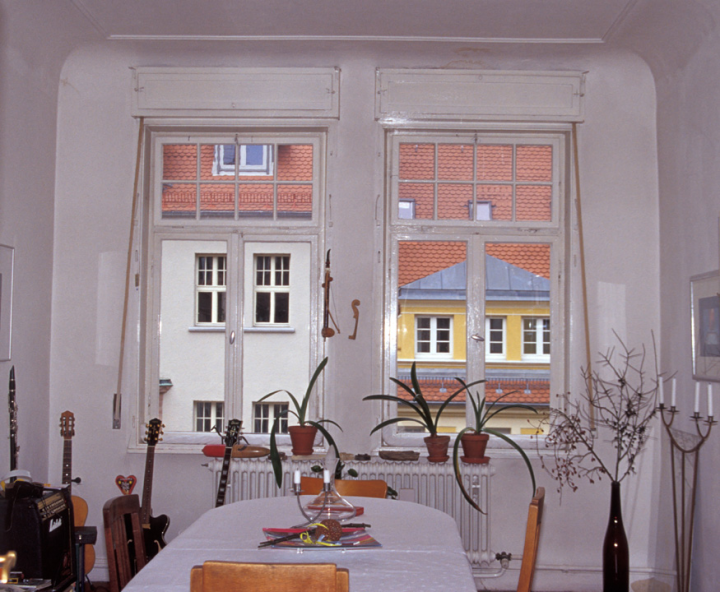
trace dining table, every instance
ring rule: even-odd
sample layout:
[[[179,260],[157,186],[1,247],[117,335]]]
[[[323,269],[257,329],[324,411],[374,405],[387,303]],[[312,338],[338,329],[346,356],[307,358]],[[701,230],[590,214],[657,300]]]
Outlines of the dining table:
[[[274,546],[258,547],[265,539],[263,528],[289,528],[305,521],[294,495],[241,501],[208,510],[157,554],[124,588],[124,592],[188,592],[191,568],[208,560],[263,563],[332,563],[349,570],[350,588],[353,592],[377,592],[386,590],[415,592],[449,590],[456,592],[476,592],[476,587],[457,527],[452,517],[435,509],[413,502],[376,498],[348,498],[362,513],[350,521],[367,523],[366,532],[380,545],[372,547],[342,548],[321,546],[284,548]]]

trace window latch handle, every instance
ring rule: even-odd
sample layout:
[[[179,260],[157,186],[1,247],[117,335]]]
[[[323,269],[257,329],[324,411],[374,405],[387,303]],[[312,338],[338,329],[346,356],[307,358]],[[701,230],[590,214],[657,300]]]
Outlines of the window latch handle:
[[[476,333],[471,336],[471,340],[472,339],[479,342],[484,342],[485,340],[485,338],[481,335]]]
[[[231,345],[234,344],[235,340],[235,332],[234,330],[230,332],[230,336],[229,341]]]

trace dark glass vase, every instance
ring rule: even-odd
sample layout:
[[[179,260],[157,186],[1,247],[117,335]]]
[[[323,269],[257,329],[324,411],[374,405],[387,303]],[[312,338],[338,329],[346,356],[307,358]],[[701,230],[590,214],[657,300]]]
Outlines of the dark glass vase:
[[[603,547],[603,592],[629,592],[629,550],[627,540],[622,521],[620,483],[613,481],[611,485],[611,499],[610,516]]]

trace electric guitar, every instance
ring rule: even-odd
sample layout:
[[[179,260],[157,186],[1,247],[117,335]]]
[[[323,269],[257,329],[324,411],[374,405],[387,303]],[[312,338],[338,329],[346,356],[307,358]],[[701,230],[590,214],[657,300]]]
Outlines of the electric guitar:
[[[72,438],[75,434],[74,428],[75,422],[74,414],[69,411],[64,411],[60,417],[60,429],[61,435],[64,439],[63,448],[62,479],[62,484],[67,486],[68,492],[71,493],[72,483],[80,483],[82,479],[78,478],[72,479]],[[84,526],[88,513],[88,507],[87,503],[83,498],[71,495],[71,499],[73,507],[74,525],[76,528]],[[95,558],[95,551],[93,546],[85,544],[84,549],[85,556],[84,560],[85,574],[89,573],[94,566]]]
[[[152,559],[166,544],[164,537],[169,525],[169,519],[165,514],[155,517],[151,516],[151,501],[155,446],[161,439],[163,425],[160,419],[154,418],[146,426],[146,439],[147,445],[146,464],[141,507],[141,516],[147,559]]]
[[[239,440],[242,422],[236,419],[231,419],[228,423],[224,440],[226,446],[218,489],[215,508],[224,505],[226,493],[229,469],[233,447]]]

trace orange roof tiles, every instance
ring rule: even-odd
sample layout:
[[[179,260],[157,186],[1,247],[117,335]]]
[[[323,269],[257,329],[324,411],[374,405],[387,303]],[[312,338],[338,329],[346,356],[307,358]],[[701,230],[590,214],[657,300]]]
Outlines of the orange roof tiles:
[[[550,390],[548,381],[502,380],[488,380],[485,385],[485,394],[487,403],[494,403],[498,398],[503,397],[499,405],[518,403],[532,405],[549,405],[550,397]],[[419,379],[420,387],[424,397],[429,403],[441,403],[454,393],[461,386],[455,379],[443,380],[438,378],[428,379]],[[411,400],[410,396],[403,388],[397,387],[397,396],[405,400]],[[453,399],[454,403],[466,403],[466,392],[464,391]],[[496,393],[498,388],[502,388],[502,393]],[[410,387],[410,381],[402,381]],[[445,388],[447,392],[440,392],[440,388]],[[471,386],[471,392],[476,393]]]

